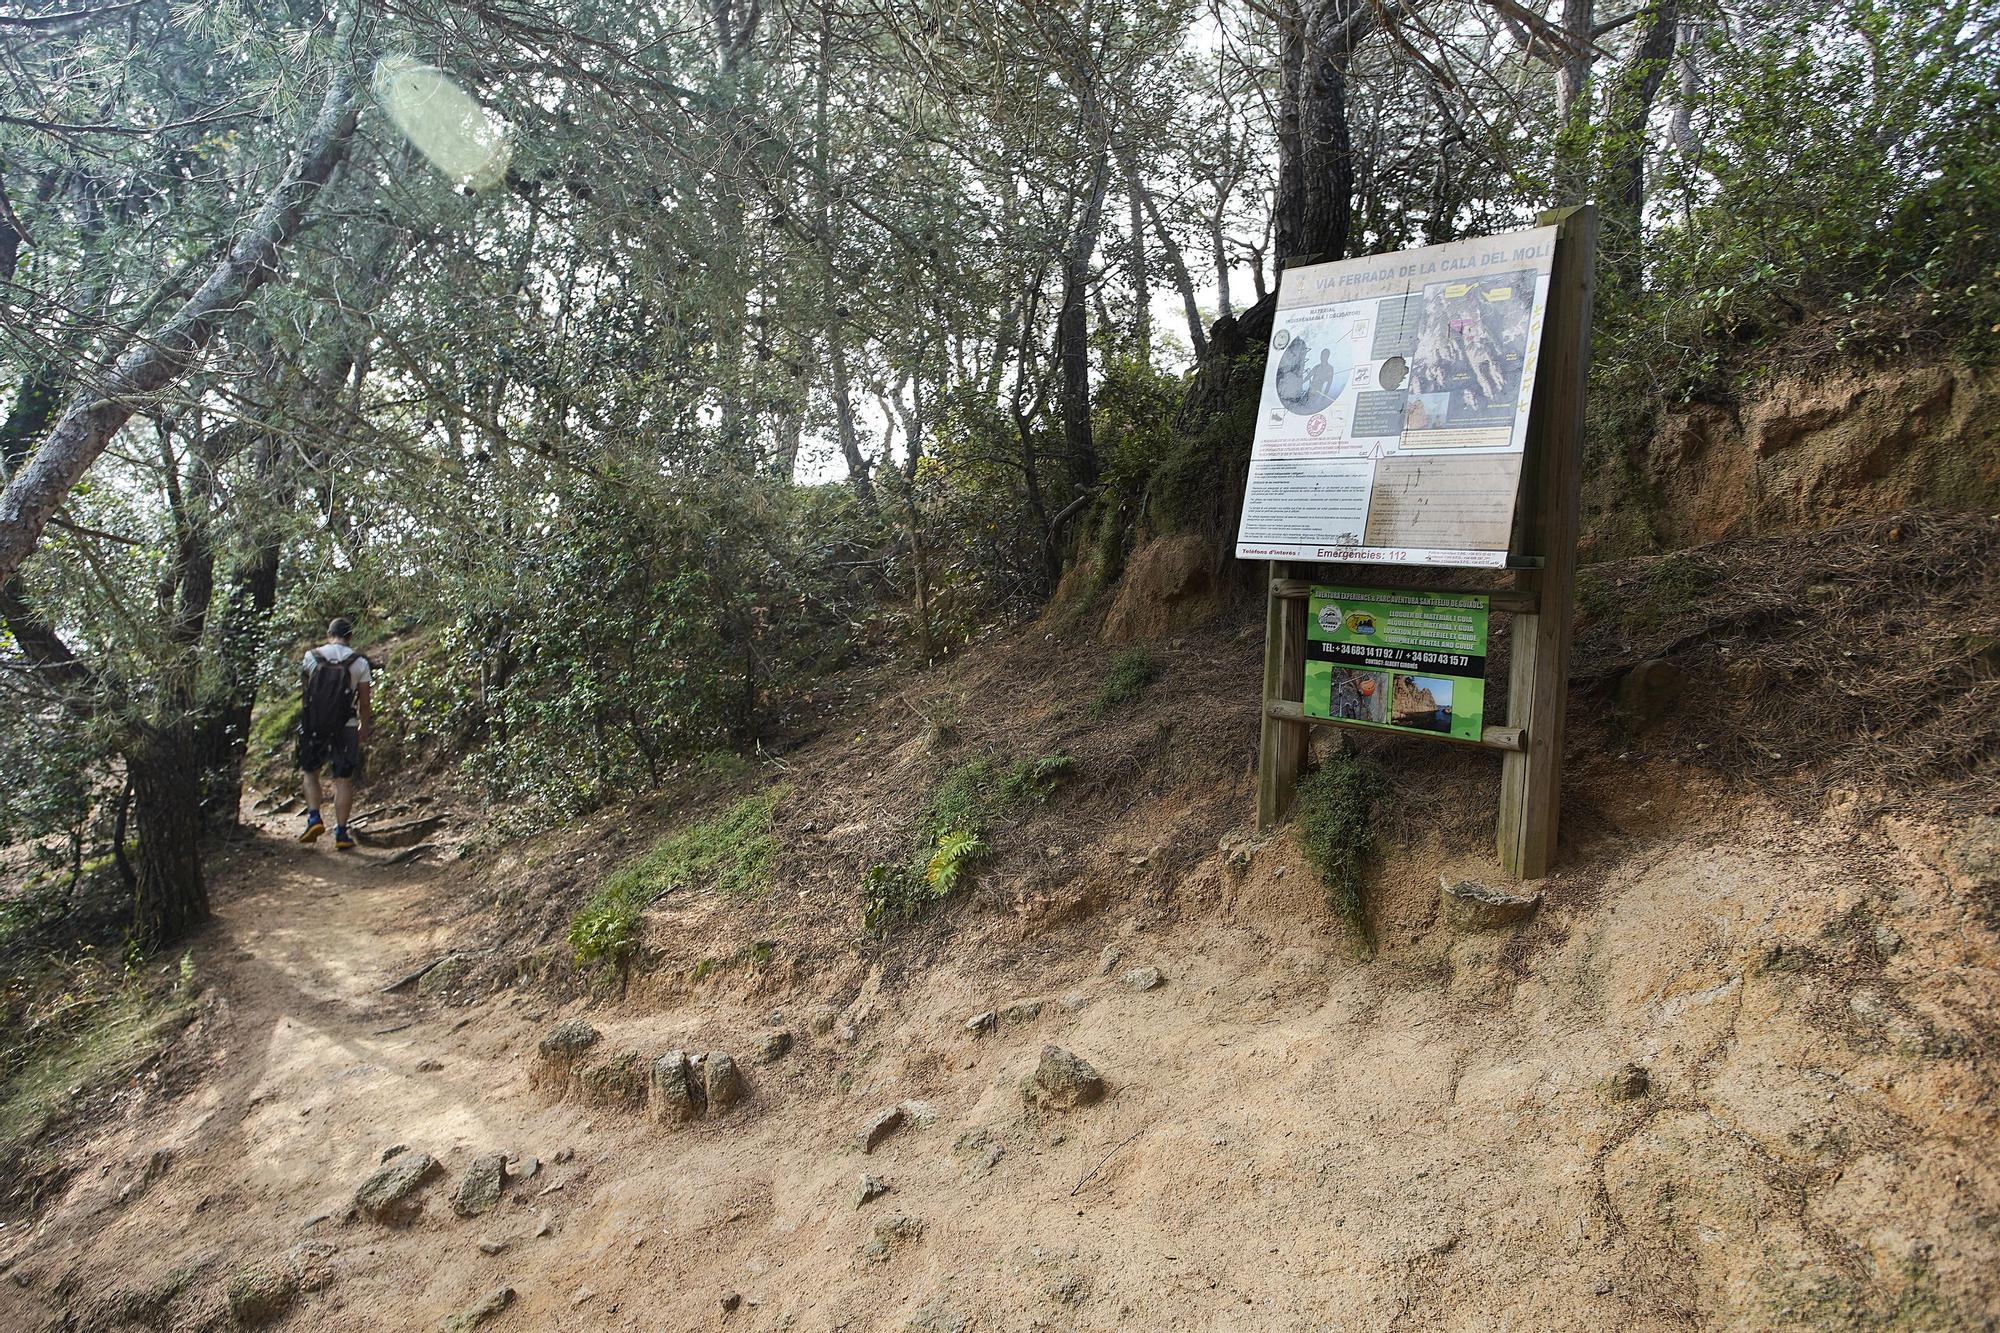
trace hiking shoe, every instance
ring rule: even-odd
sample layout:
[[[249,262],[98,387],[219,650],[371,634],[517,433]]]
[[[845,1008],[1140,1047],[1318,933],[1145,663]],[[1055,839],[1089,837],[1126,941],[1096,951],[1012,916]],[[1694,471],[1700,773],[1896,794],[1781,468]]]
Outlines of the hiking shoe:
[[[353,849],[356,845],[355,841],[345,825],[336,827],[334,844],[337,850],[346,850]]]
[[[311,843],[324,834],[326,829],[322,818],[318,811],[308,811],[306,818],[306,826],[299,836],[299,841],[303,843]]]

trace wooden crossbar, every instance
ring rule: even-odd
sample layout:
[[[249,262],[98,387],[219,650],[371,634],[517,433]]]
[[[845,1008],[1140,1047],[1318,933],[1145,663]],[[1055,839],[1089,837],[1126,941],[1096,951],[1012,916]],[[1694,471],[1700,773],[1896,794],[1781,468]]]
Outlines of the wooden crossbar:
[[[1429,587],[1400,587],[1384,591],[1421,593],[1450,596],[1486,596],[1490,610],[1511,614],[1535,614],[1540,604],[1539,594],[1515,589],[1464,589]],[[1314,582],[1310,579],[1273,579],[1269,595],[1280,600],[1309,599]]]
[[[1444,733],[1403,730],[1396,731],[1396,735],[1460,745],[1512,752],[1521,752],[1526,748],[1524,732],[1519,728],[1486,726],[1478,739],[1461,738]],[[1270,698],[1265,704],[1266,715],[1277,720],[1309,726],[1348,727],[1363,730],[1380,732],[1384,729],[1378,725],[1346,719],[1319,718],[1304,715],[1302,702]]]

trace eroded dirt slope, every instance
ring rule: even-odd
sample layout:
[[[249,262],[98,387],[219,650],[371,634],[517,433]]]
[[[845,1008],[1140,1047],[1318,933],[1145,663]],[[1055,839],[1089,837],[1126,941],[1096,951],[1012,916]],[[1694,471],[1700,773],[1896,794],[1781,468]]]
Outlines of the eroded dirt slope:
[[[1481,873],[1491,826],[1491,758],[1402,745],[1370,751],[1385,784],[1367,953],[1331,917],[1290,836],[1248,837],[1256,631],[1229,624],[1155,648],[1159,679],[1136,704],[1092,706],[1110,651],[1025,631],[913,686],[857,691],[806,738],[699,809],[762,783],[788,788],[774,825],[785,847],[761,896],[674,892],[651,907],[634,970],[608,982],[569,965],[563,924],[603,874],[692,810],[617,811],[523,844],[483,851],[468,816],[426,836],[465,860],[298,848],[275,823],[217,867],[217,925],[194,943],[202,1014],[170,1055],[169,1076],[135,1087],[115,1120],[72,1148],[68,1186],[38,1214],[0,1228],[0,1328],[199,1328],[270,1319],[292,1329],[1071,1328],[1359,1329],[1984,1328],[2000,1323],[2000,1157],[1994,1072],[2000,828],[1957,768],[1947,802],[1810,778],[1765,791],[1692,765],[1722,726],[1761,726],[1755,714],[1705,712],[1698,691],[1621,721],[1614,662],[1579,692],[1563,866],[1525,923],[1474,931],[1439,913],[1440,880]],[[907,847],[911,819],[951,764],[981,754],[1071,756],[1075,774],[1051,799],[997,822],[975,887],[941,911],[877,941],[859,924],[859,872]],[[672,1051],[730,1054],[747,1088],[739,1105],[676,1123],[653,1062]],[[1029,1106],[1020,1087],[1052,1044],[1096,1066],[1104,1097],[1066,1111]],[[357,1213],[356,1192],[400,1145],[390,1164],[439,1160],[399,1227]],[[452,1205],[494,1152],[509,1160],[498,1204],[463,1218]],[[537,1045],[572,1018],[596,1035],[568,1064],[540,1060]],[[458,955],[429,985],[384,990],[419,966]],[[892,1107],[901,1120],[864,1153],[863,1127]],[[1952,605],[1928,609],[1946,643]]]

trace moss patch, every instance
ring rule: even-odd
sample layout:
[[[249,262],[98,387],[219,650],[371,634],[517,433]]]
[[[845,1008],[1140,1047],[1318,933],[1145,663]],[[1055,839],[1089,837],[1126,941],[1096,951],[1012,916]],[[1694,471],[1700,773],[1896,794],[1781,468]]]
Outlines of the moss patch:
[[[637,925],[645,905],[674,890],[701,889],[733,896],[754,896],[764,892],[768,873],[780,849],[772,830],[772,812],[791,788],[782,786],[746,796],[718,815],[664,837],[648,851],[613,874],[572,920],[568,939],[579,962],[616,963],[625,960],[636,942]]]

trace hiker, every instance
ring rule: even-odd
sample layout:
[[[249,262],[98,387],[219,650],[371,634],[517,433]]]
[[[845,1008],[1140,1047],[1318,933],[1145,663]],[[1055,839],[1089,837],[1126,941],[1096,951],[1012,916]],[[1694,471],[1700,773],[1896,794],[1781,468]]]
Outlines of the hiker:
[[[299,840],[310,844],[326,831],[321,812],[322,793],[319,772],[323,765],[331,770],[335,805],[334,846],[343,851],[356,846],[347,826],[353,799],[353,781],[361,766],[361,747],[370,739],[372,674],[369,661],[351,648],[352,623],[344,617],[334,619],[327,628],[328,643],[307,652],[301,666],[302,707],[298,733],[297,762],[302,774],[307,821]]]

